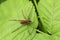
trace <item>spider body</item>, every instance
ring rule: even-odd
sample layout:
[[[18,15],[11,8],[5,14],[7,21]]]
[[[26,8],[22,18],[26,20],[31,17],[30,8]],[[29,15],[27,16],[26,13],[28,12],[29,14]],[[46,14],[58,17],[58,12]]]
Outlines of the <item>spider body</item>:
[[[23,13],[24,11],[22,9],[22,14],[24,18],[23,20],[19,20],[13,19],[15,20],[9,20],[12,21],[17,21],[21,24],[29,26],[27,25],[29,24],[33,21],[30,20],[30,16],[31,10],[30,13],[29,12],[27,18]],[[20,28],[22,27],[20,27],[18,28],[12,32],[12,33],[16,31]],[[33,8],[32,6],[31,9]],[[29,32],[29,30],[27,31]],[[31,33],[29,33],[29,34],[30,34]]]
[[[31,20],[29,19],[25,20],[20,20],[20,23],[23,24],[30,24]]]

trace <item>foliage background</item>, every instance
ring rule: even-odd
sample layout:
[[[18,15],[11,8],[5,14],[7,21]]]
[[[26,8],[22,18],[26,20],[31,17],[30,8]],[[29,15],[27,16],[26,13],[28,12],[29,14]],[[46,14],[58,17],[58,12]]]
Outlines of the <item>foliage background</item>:
[[[60,40],[60,7],[59,3],[60,5],[60,0],[40,0],[38,3],[37,5],[36,0],[33,0],[34,4],[35,2],[35,6],[33,4],[31,1],[27,0],[0,0],[0,40]],[[19,23],[21,22],[13,21],[8,21],[12,19],[23,20],[24,18],[22,14],[22,11],[20,10],[23,10],[24,15],[28,18],[27,16],[29,15],[29,19],[30,18],[33,23],[32,22],[29,26],[28,24],[29,28],[29,31],[33,34],[29,35],[27,27],[27,25],[23,25]],[[34,33],[36,32],[35,28],[36,29],[39,23],[40,20],[42,24],[41,28],[42,27],[43,31],[42,33],[40,29],[40,33]],[[17,28],[19,28],[20,26],[21,28],[13,33],[10,33]],[[36,6],[37,11],[39,16],[37,16],[37,13],[35,11],[35,7]],[[31,10],[31,14],[30,16],[29,14]],[[38,18],[40,18],[39,22],[38,19]],[[32,7],[33,5],[33,9]]]

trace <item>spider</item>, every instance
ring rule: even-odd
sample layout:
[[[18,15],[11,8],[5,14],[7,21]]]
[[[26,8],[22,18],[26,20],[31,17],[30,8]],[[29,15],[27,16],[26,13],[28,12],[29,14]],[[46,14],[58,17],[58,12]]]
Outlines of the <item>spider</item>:
[[[19,21],[20,24],[25,25],[31,25],[29,24],[34,23],[30,20],[29,16],[32,14],[30,14],[33,7],[34,6],[32,6],[28,16],[28,17],[27,19],[23,13],[23,9],[22,12],[22,14],[25,20],[9,20],[12,21]],[[30,32],[29,28],[28,31],[30,36],[33,31]],[[12,33],[18,30],[20,28],[18,28],[13,31],[12,32]],[[34,36],[35,38],[35,33]],[[15,38],[17,35],[14,37]],[[32,39],[33,39],[33,38],[32,37]]]
[[[15,20],[17,19],[13,20],[9,20],[12,21],[19,21],[20,24],[24,25],[28,25],[32,23],[32,22],[29,17],[30,15],[30,13],[29,14],[27,19],[23,13],[23,9],[22,12],[22,14],[24,18],[23,20]],[[18,28],[13,31],[12,32],[12,33],[18,30],[20,28]],[[30,11],[31,12],[32,9],[34,7],[32,6]],[[31,34],[29,31],[28,29],[29,34]],[[24,21],[24,19],[25,19],[25,20]]]

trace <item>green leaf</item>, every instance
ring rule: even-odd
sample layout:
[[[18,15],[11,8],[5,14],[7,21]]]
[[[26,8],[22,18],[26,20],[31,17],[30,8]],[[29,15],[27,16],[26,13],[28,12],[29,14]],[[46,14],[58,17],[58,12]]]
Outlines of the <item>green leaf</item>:
[[[56,32],[58,33],[53,34],[51,37],[52,40],[60,40],[60,32]]]
[[[22,39],[22,40],[29,40],[33,38],[34,35],[36,34],[35,32],[37,31],[35,30],[38,25],[37,17],[35,12],[34,6],[32,5],[32,3],[27,0],[8,0],[2,3],[2,4],[0,4],[0,40],[21,40]],[[29,24],[28,26],[27,25],[20,24],[20,22],[19,21],[11,21],[11,20],[27,20],[29,17],[31,21],[31,24]],[[32,32],[30,36],[27,27],[29,27],[29,31]],[[23,13],[26,16],[27,19],[24,19]],[[16,30],[18,28],[18,30]],[[14,31],[15,29],[16,31]],[[33,6],[33,9],[32,6]],[[29,13],[30,13],[30,16]],[[31,11],[31,10],[33,10]],[[32,8],[32,9],[31,9]],[[23,11],[23,12],[22,12]],[[29,16],[28,15],[29,15]],[[20,27],[21,27],[21,28]],[[14,32],[13,31],[14,31]]]
[[[33,40],[52,40],[50,36],[48,34],[44,33],[39,33],[41,34],[37,34]]]
[[[44,31],[49,32],[51,34],[52,34],[56,33],[60,31],[60,0],[40,0],[40,2],[39,2],[37,7],[40,19],[41,19],[43,25]]]
[[[37,6],[36,1],[35,4],[38,10],[39,15],[39,19],[40,18],[43,25],[44,31],[48,32],[49,33],[53,35],[49,35],[43,32],[41,32],[38,34],[36,33],[36,29],[38,25],[38,22],[35,10],[33,4],[32,5],[31,1],[27,0],[7,0],[3,2],[0,4],[0,40],[60,40],[60,34],[59,29],[60,31],[60,24],[59,26],[60,22],[60,11],[59,13],[60,9],[60,5],[58,4],[60,4],[59,0],[40,0]],[[26,20],[27,19],[30,18],[31,22],[31,24],[27,25],[20,24],[20,22],[18,21],[10,21],[13,20]],[[31,33],[31,35],[28,34]],[[25,18],[26,16],[26,19]]]

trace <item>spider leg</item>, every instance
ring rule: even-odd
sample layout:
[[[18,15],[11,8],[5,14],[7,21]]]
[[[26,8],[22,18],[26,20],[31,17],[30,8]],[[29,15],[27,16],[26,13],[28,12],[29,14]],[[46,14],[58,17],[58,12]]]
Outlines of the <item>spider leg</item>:
[[[26,27],[25,29],[17,33],[12,39],[13,40],[20,34],[26,30]],[[12,31],[12,33],[18,30],[20,28],[16,29],[15,31]],[[22,25],[21,27],[23,28]],[[21,39],[22,39],[22,38],[21,37]]]
[[[27,19],[25,15],[23,14],[24,12],[22,9],[22,14],[25,20],[26,19]]]
[[[30,36],[31,34],[29,25],[27,25],[27,29]]]
[[[14,32],[19,30],[19,29],[23,28],[23,25],[21,25],[21,26],[12,31],[11,33],[15,33]]]
[[[16,21],[20,23],[22,21],[20,20],[12,19],[14,20],[8,20],[11,21]]]
[[[30,19],[31,15],[31,12],[33,8],[33,5],[30,10],[28,17],[27,15],[28,18],[26,19]]]
[[[10,21],[19,21],[21,20],[12,19],[7,20]]]
[[[29,34],[25,39],[26,40],[33,40],[36,35],[36,32],[32,30],[32,32],[29,31],[31,30],[28,30]],[[28,26],[29,26],[29,25],[28,24]],[[28,29],[29,29],[29,28],[28,27]],[[34,28],[34,30],[35,30],[35,29]]]

